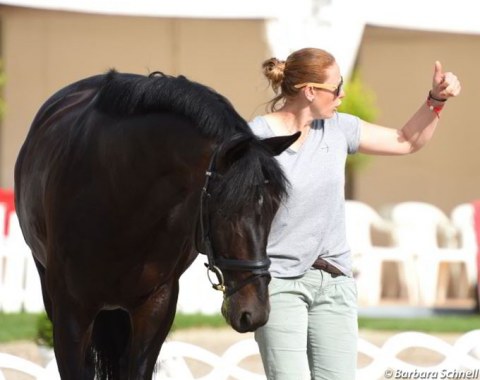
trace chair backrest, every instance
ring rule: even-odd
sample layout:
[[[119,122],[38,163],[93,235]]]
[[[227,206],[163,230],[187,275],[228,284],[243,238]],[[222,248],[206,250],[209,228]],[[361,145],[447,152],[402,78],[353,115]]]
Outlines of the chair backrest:
[[[425,253],[433,248],[439,248],[439,235],[442,234],[447,246],[452,246],[455,235],[455,230],[446,214],[439,208],[431,204],[424,202],[401,202],[390,207],[389,211],[389,215],[394,225],[394,241],[396,245],[409,250],[413,250],[417,253]]]
[[[376,228],[380,230],[385,230],[387,224],[385,220],[378,214],[376,210],[367,204],[360,201],[347,200],[345,204],[346,220],[346,226],[347,240],[353,253],[360,253],[365,251],[372,247],[372,229]]]
[[[464,203],[454,207],[450,214],[450,218],[454,226],[458,230],[459,236],[459,247],[467,249],[477,249],[477,241],[474,220],[474,206],[470,203]]]

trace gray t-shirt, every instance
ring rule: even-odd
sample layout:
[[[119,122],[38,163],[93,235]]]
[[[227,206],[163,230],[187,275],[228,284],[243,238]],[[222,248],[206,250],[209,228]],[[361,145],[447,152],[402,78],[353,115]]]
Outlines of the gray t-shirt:
[[[324,120],[315,120],[305,141],[298,151],[288,149],[276,157],[290,182],[289,196],[280,207],[273,221],[268,241],[267,252],[272,262],[270,270],[273,277],[294,277],[304,274],[319,256],[338,268],[348,276],[352,276],[351,253],[346,240],[345,223],[345,200],[344,196],[345,178],[345,165],[347,154],[355,153],[358,148],[360,136],[360,118],[337,112],[332,118]],[[261,138],[273,137],[274,134],[264,117],[258,116],[249,123],[254,133]]]

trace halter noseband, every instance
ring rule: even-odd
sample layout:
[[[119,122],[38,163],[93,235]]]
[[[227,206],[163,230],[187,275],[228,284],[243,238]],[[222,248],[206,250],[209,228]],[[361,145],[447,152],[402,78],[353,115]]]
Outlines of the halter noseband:
[[[198,252],[207,256],[208,262],[204,264],[207,268],[207,276],[214,289],[223,292],[225,297],[229,297],[246,285],[263,276],[270,276],[269,270],[270,262],[269,258],[258,260],[228,259],[219,256],[215,257],[210,237],[210,219],[208,207],[211,196],[209,190],[211,178],[219,175],[215,172],[216,168],[216,162],[217,150],[215,150],[210,160],[208,168],[205,174],[205,182],[201,192],[200,202],[199,219],[198,226],[201,239],[199,245],[196,240],[195,244]],[[225,285],[224,277],[222,270],[248,271],[253,274],[240,282],[233,287],[229,288]],[[215,274],[217,282],[213,281],[210,274],[211,272]]]

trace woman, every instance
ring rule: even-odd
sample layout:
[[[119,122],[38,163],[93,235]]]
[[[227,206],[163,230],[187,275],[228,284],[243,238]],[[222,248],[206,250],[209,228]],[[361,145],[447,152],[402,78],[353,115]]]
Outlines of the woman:
[[[261,138],[302,132],[299,139],[286,151],[277,157],[291,184],[289,197],[278,211],[270,232],[267,250],[272,262],[271,267],[272,280],[269,287],[271,310],[269,322],[255,333],[268,380],[300,380],[304,379],[349,380],[355,378],[357,351],[357,319],[356,288],[352,275],[351,254],[345,237],[344,174],[346,155],[358,152],[383,155],[403,155],[418,151],[432,138],[443,106],[448,98],[458,95],[461,88],[455,74],[443,72],[440,62],[435,63],[432,87],[426,100],[401,129],[391,129],[365,122],[354,116],[336,112],[345,94],[342,87],[343,81],[339,68],[332,55],[320,49],[306,48],[293,53],[284,61],[273,58],[263,62],[264,73],[277,96],[271,101],[270,113],[256,118],[250,122],[252,130]]]

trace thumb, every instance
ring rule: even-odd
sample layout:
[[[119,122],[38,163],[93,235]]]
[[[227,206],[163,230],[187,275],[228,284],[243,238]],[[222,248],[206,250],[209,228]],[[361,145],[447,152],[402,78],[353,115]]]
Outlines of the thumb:
[[[439,84],[443,81],[444,77],[444,76],[441,63],[439,62],[441,61],[436,61],[435,63],[434,74],[433,79],[434,83]]]

